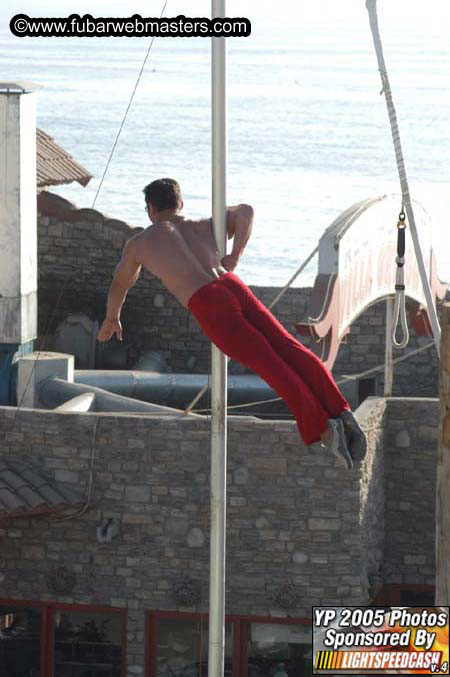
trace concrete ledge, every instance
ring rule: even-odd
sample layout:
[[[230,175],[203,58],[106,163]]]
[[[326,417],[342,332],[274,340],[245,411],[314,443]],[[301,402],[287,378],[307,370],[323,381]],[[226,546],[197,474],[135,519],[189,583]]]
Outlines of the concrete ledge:
[[[41,383],[50,377],[58,377],[67,382],[73,382],[74,372],[74,357],[68,354],[52,352],[34,352],[19,358],[18,363],[17,396],[17,403],[21,406],[33,408],[41,404],[39,392]]]
[[[383,416],[386,408],[387,398],[372,396],[366,399],[354,412],[357,419],[364,431],[368,429]]]

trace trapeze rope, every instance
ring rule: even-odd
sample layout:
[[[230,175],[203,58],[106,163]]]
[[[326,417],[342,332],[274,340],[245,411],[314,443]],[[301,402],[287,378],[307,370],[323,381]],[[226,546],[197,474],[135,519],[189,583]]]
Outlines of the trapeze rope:
[[[436,312],[420,249],[411,201],[396,114],[384,59],[381,41],[379,33],[376,9],[376,0],[366,0],[366,6],[369,13],[370,22],[383,88],[381,93],[385,94],[396,158],[402,196],[402,203],[407,213],[413,238],[413,242],[417,261],[423,285],[433,329],[434,341],[439,355],[440,330]],[[405,337],[409,337],[404,306],[404,291],[402,300],[401,293],[396,295],[394,333],[392,338],[393,344],[397,347],[405,347],[408,341],[404,345]],[[268,307],[272,309],[284,295],[294,281],[318,251],[318,245],[305,260],[274,299]],[[209,384],[205,384],[184,411],[185,415],[191,412],[198,401],[207,390]],[[403,332],[403,340],[398,344],[395,338],[395,328],[401,308],[401,321]],[[275,398],[272,402],[282,398]]]
[[[406,228],[405,219],[405,215],[402,209],[399,215],[399,219],[397,225],[397,252],[396,261],[397,267],[395,285],[395,301],[393,315],[391,341],[393,346],[399,349],[405,348],[409,341],[409,332],[406,317],[405,290],[404,272],[405,254],[405,234]],[[403,337],[401,341],[397,341],[396,334],[399,319],[402,327]]]
[[[416,258],[433,330],[434,341],[439,356],[440,353],[440,328],[430,286],[421,251],[409,189],[401,143],[396,113],[384,58],[378,23],[376,7],[376,0],[366,0],[366,5],[369,15],[370,25],[380,73],[382,84],[382,93],[384,92],[388,113],[402,195],[403,205],[407,215],[413,241]]]

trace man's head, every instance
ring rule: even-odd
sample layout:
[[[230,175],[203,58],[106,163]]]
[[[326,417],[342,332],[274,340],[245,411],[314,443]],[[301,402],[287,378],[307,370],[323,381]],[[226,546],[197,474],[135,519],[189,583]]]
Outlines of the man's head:
[[[183,206],[183,201],[181,195],[181,190],[178,182],[173,179],[167,178],[162,178],[154,181],[147,185],[144,190],[146,204],[149,217],[152,222],[158,219],[158,213],[169,211],[177,212],[181,210]]]

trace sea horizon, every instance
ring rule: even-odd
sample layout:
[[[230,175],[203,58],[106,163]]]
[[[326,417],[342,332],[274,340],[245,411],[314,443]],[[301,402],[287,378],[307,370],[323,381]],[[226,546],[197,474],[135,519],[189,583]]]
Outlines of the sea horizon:
[[[389,123],[364,3],[344,2],[340,13],[326,0],[319,1],[318,7],[282,16],[264,2],[258,10],[248,2],[228,3],[231,15],[249,16],[253,24],[250,38],[231,38],[228,42],[228,203],[249,202],[256,209],[253,235],[238,269],[249,284],[283,285],[316,246],[323,231],[346,209],[356,202],[382,194],[400,193]],[[183,188],[186,216],[210,216],[211,207],[210,80],[209,39],[156,38],[98,198],[94,208],[135,227],[147,226],[142,190],[149,181],[162,176],[174,176]],[[150,43],[146,38],[16,38],[9,33],[8,19],[18,8],[10,1],[1,11],[0,48],[3,64],[2,80],[32,80],[44,86],[37,95],[37,124],[95,176],[86,188],[73,184],[50,189],[81,207],[91,207],[140,68]],[[431,215],[439,277],[450,281],[450,248],[445,247],[450,213],[449,170],[446,155],[450,147],[449,120],[450,49],[438,4],[432,0],[436,15],[425,24],[424,12],[400,0],[395,12],[385,1],[378,3],[381,32],[398,118],[411,194]],[[30,16],[81,14],[84,8],[63,0],[55,11],[48,3],[37,1]],[[163,3],[130,3],[126,15],[158,16]],[[88,11],[93,15],[122,16],[125,12],[100,2],[92,2]],[[187,14],[195,5],[168,0],[166,15]],[[307,286],[313,282],[318,263],[313,262],[293,286]],[[194,15],[206,15],[210,3],[198,2]],[[399,28],[402,8],[409,13]]]

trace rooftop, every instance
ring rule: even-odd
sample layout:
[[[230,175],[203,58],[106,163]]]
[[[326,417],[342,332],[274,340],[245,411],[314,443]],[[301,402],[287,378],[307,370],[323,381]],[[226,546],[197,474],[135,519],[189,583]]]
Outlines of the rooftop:
[[[75,161],[70,154],[58,145],[47,133],[40,129],[37,129],[37,187],[41,188],[63,184],[67,184],[76,181],[85,187],[93,176],[86,169]]]
[[[38,469],[30,464],[15,460],[2,461],[0,463],[0,518],[8,516],[29,516],[53,512],[81,505],[83,501],[81,496],[78,492],[62,483],[49,478]]]

